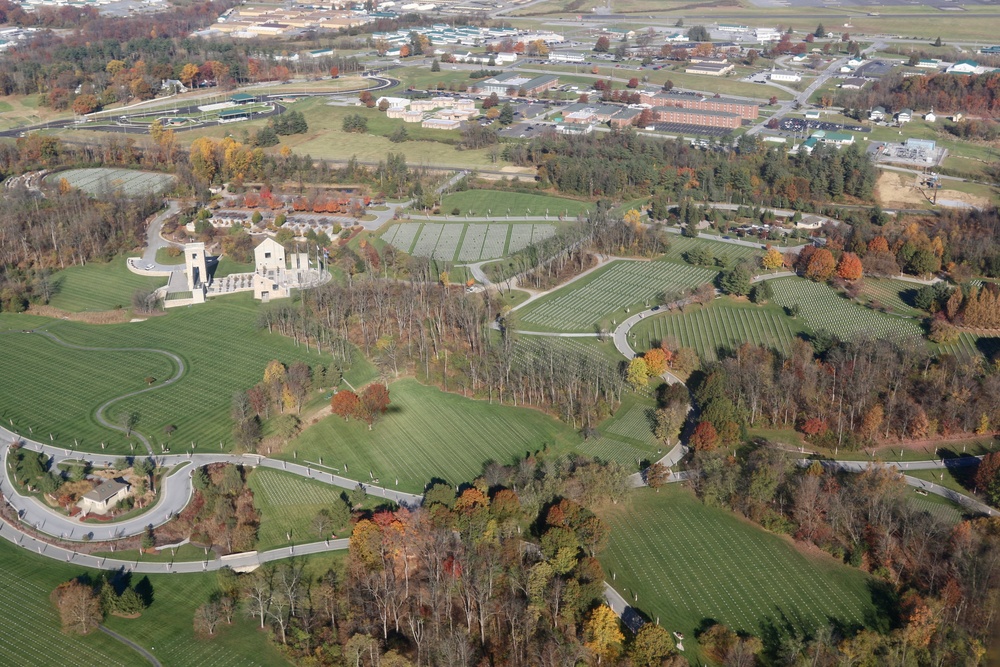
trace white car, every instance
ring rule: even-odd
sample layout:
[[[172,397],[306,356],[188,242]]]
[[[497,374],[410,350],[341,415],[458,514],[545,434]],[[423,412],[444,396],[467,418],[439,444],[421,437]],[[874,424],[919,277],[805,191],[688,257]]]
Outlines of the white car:
[[[148,264],[145,266],[146,270],[153,270],[155,267],[155,265],[153,264]]]

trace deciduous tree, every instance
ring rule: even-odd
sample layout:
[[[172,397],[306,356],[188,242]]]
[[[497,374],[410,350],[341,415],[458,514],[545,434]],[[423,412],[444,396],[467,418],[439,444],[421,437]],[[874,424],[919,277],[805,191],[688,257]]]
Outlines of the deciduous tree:
[[[844,252],[839,260],[836,271],[838,276],[844,280],[855,281],[861,278],[863,273],[863,268],[860,260],[857,255],[851,252]]]
[[[611,608],[606,605],[600,605],[594,609],[584,627],[584,633],[586,638],[585,646],[596,655],[598,665],[602,664],[602,659],[614,660],[620,652],[624,636],[620,629],[620,621]]]
[[[353,416],[357,415],[360,402],[359,397],[353,391],[347,390],[342,390],[335,393],[331,400],[331,409],[334,414],[343,417],[346,422]]]

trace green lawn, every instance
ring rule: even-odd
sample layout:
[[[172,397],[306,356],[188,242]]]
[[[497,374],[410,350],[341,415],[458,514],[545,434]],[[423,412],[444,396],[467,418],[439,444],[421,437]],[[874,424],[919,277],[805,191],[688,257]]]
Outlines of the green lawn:
[[[303,111],[310,129],[306,134],[282,137],[281,145],[287,145],[297,152],[319,158],[342,160],[355,156],[358,160],[376,162],[384,160],[388,152],[404,154],[410,166],[435,165],[474,168],[495,168],[487,149],[469,150],[455,150],[461,134],[457,131],[425,129],[414,123],[405,123],[400,119],[390,119],[376,108],[329,106],[324,98],[314,98],[289,105],[289,109]],[[237,129],[228,125],[211,127],[182,133],[179,137],[186,143],[204,135],[219,138],[245,130],[251,132],[267,123],[262,120],[239,123]],[[342,130],[344,117],[353,114],[361,114],[368,122],[368,133],[349,133]],[[399,143],[390,142],[387,136],[404,125],[411,140]],[[88,131],[87,135],[92,137],[96,134]]]
[[[286,534],[291,533],[293,543],[312,542],[329,536],[318,536],[311,528],[312,521],[321,509],[328,508],[340,499],[343,489],[288,473],[265,468],[255,468],[248,479],[248,485],[254,494],[254,504],[261,516],[258,545],[258,550],[265,550],[290,545]],[[347,537],[351,531],[345,526],[334,527],[338,537]]]
[[[178,428],[169,440],[175,450],[195,441],[201,451],[218,451],[220,441],[227,450],[231,443],[230,407],[232,394],[258,383],[269,360],[278,359],[287,364],[300,360],[312,365],[331,365],[332,359],[282,337],[256,328],[257,307],[248,293],[217,298],[197,307],[178,309],[142,322],[99,326],[67,321],[50,321],[49,330],[68,343],[101,347],[136,347],[162,349],[181,355],[186,365],[185,375],[175,383],[112,405],[108,411],[110,420],[123,411],[139,413],[137,429],[156,443],[167,442],[163,427],[173,425]],[[10,334],[0,347],[0,373],[16,391],[0,391],[0,419],[13,419],[15,428],[26,435],[32,425],[36,438],[54,434],[56,444],[71,446],[77,437],[82,448],[99,449],[99,441],[107,441],[109,452],[130,452],[124,436],[97,425],[92,413],[103,401],[145,386],[144,377],[151,376],[161,382],[173,373],[173,362],[161,354],[128,352],[94,352],[66,349],[39,335]],[[362,382],[373,376],[370,364],[358,363],[347,373],[351,382]],[[20,315],[0,315],[0,323],[21,322]]]
[[[779,306],[759,306],[727,297],[703,306],[690,306],[683,312],[677,311],[646,318],[632,329],[636,339],[631,341],[635,350],[644,351],[664,340],[671,341],[673,345],[693,348],[704,361],[713,361],[719,358],[721,352],[734,350],[745,342],[762,345],[783,353],[790,352],[792,342],[797,332],[796,322],[784,314]]]
[[[909,316],[922,317],[926,314],[913,306],[913,299],[921,285],[900,280],[886,279],[866,278],[861,293],[868,303],[881,305],[889,308],[896,313]]]
[[[0,555],[3,565],[0,569],[0,602],[5,610],[4,630],[0,643],[0,663],[7,665],[50,665],[54,667],[63,667],[67,665],[112,665],[125,667],[142,663],[141,657],[129,648],[100,633],[84,636],[66,635],[61,632],[59,616],[48,596],[59,584],[85,572],[82,568],[64,564],[16,547],[5,540],[0,540]]]
[[[515,192],[499,190],[467,190],[449,194],[444,197],[441,206],[443,212],[449,213],[455,208],[460,209],[461,215],[484,216],[490,215],[497,218],[502,218],[506,215],[517,216],[544,216],[548,213],[554,220],[560,216],[574,218],[580,213],[585,213],[595,205],[591,203],[579,200],[540,194]]]
[[[717,272],[713,269],[671,262],[649,261],[614,261],[614,262],[518,310],[519,323],[526,329],[566,331],[594,331],[598,326],[607,325],[613,326],[613,321],[620,321],[626,315],[625,309],[634,312],[656,303],[665,290],[696,286],[712,280]]]
[[[600,435],[585,441],[579,448],[580,452],[589,456],[606,461],[618,461],[630,471],[635,473],[663,456],[662,445],[653,434],[653,423],[652,414],[655,409],[654,401],[631,394],[626,396],[615,415],[601,424],[598,429]]]
[[[602,513],[611,528],[611,546],[599,557],[616,589],[649,618],[658,619],[665,629],[686,634],[685,645],[689,657],[698,650],[694,632],[707,618],[729,625],[732,629],[764,637],[788,634],[792,629],[807,635],[819,626],[835,623],[851,628],[878,622],[869,587],[870,579],[863,573],[823,556],[806,556],[787,540],[758,528],[726,510],[705,506],[687,488],[671,485],[656,493],[646,488],[632,493],[626,504]]]
[[[6,610],[4,639],[0,639],[0,664],[11,665],[120,665],[124,667],[145,664],[144,660],[130,648],[101,633],[84,636],[65,635],[60,631],[58,614],[49,599],[50,592],[61,583],[82,575],[98,577],[98,571],[63,563],[18,548],[0,539],[0,597]],[[257,631],[253,621],[238,614],[234,626],[224,626],[214,639],[200,639],[194,635],[192,622],[195,609],[217,589],[215,573],[177,575],[133,575],[133,586],[147,577],[152,589],[153,602],[137,620],[109,616],[105,622],[108,627],[152,652],[167,667],[271,665],[286,663],[264,634]],[[335,560],[329,556],[319,556],[308,560],[311,569],[330,565]]]
[[[169,265],[183,264],[185,260],[183,253],[176,256],[171,256],[168,252],[168,248],[158,248],[155,258],[156,262],[160,264]]]
[[[908,492],[907,501],[914,509],[925,512],[943,522],[950,524],[958,524],[963,518],[967,511],[961,506],[933,493],[926,496],[917,495],[915,488]]]
[[[775,303],[784,307],[800,306],[800,319],[814,331],[824,329],[842,338],[848,338],[865,333],[875,336],[897,339],[920,338],[923,333],[919,320],[887,315],[849,301],[826,284],[813,282],[800,277],[777,278],[770,281]]]
[[[902,471],[908,476],[933,483],[972,497],[975,484],[974,480],[977,466],[964,466],[950,469],[946,468],[930,470]]]
[[[389,385],[391,404],[389,411],[371,431],[361,422],[331,416],[306,429],[282,454],[289,459],[296,453],[299,462],[324,460],[324,465],[350,477],[368,482],[372,473],[385,486],[398,489],[419,493],[432,478],[442,478],[453,484],[470,481],[480,474],[483,464],[491,460],[509,463],[529,452],[548,447],[558,451],[568,451],[581,441],[568,426],[535,410],[490,404],[424,386],[411,379],[403,379]]]
[[[107,263],[94,262],[84,265],[69,267],[54,274],[52,278],[55,289],[49,305],[72,312],[91,311],[101,311],[130,307],[133,293],[137,290],[150,291],[165,284],[167,279],[141,276],[128,271],[125,257],[119,257]]]

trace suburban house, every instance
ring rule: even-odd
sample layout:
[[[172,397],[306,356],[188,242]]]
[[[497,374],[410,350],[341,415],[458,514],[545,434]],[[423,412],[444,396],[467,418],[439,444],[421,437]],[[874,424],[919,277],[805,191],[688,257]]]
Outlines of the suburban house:
[[[867,84],[867,80],[859,77],[847,77],[841,85],[841,88],[847,90],[860,90]]]
[[[877,106],[870,110],[869,115],[869,120],[874,121],[883,121],[886,116],[886,109],[881,106]]]
[[[103,515],[108,513],[121,500],[129,496],[131,487],[128,483],[112,480],[106,480],[82,496],[78,504],[84,514],[94,514]]]
[[[905,108],[898,112],[895,117],[898,123],[903,123],[910,122],[912,119],[913,112],[910,108]]]

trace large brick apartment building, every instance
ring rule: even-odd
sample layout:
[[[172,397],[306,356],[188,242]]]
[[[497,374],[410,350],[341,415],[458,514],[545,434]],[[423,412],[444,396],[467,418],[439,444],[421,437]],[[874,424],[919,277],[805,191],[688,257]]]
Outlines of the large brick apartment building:
[[[652,108],[653,120],[658,123],[679,123],[683,124],[735,129],[741,127],[743,119],[737,114],[720,111],[684,108],[675,106],[657,106]]]
[[[640,98],[641,103],[657,108],[675,107],[685,109],[734,114],[743,119],[756,120],[759,115],[759,105],[753,102],[722,97],[716,98],[668,92],[658,92],[654,93],[642,92]]]

